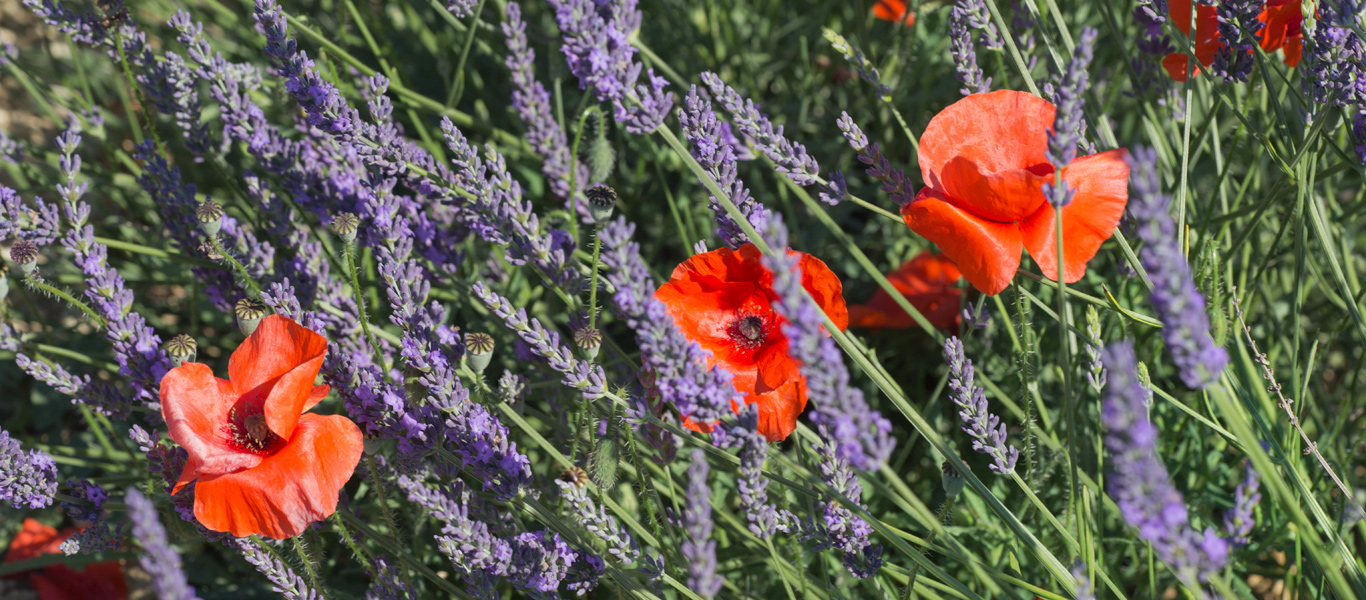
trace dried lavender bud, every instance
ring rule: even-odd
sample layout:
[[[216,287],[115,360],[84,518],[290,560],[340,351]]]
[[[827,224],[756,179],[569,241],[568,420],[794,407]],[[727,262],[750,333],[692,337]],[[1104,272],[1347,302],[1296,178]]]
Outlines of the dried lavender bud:
[[[574,331],[573,335],[575,343],[582,352],[591,360],[596,357],[603,340],[600,330],[592,327],[584,326]]]
[[[195,213],[201,228],[207,235],[212,236],[216,234],[220,231],[224,214],[223,206],[214,201],[210,200],[201,204],[196,208]]]
[[[355,240],[360,223],[359,219],[354,213],[344,212],[335,216],[331,224],[331,228],[339,237],[343,242],[349,244]]]
[[[175,367],[177,367],[186,362],[193,362],[196,356],[197,345],[194,338],[185,334],[179,334],[170,339],[163,347]]]
[[[606,222],[610,217],[618,198],[614,189],[605,185],[596,185],[585,191],[589,202],[590,213],[595,223],[600,224]]]
[[[495,345],[493,338],[488,333],[478,332],[466,334],[465,339],[466,347],[469,353],[469,366],[475,373],[482,373],[490,362]]]
[[[11,260],[19,265],[22,272],[26,274],[31,273],[35,270],[39,251],[39,245],[33,241],[21,239],[15,242],[11,248]]]
[[[953,499],[961,492],[965,485],[965,481],[961,474],[954,468],[950,462],[944,461],[941,468],[942,472],[942,485],[948,499]]]
[[[234,310],[237,325],[242,334],[248,336],[253,333],[261,321],[269,312],[268,308],[261,300],[254,298],[244,298],[236,303]]]

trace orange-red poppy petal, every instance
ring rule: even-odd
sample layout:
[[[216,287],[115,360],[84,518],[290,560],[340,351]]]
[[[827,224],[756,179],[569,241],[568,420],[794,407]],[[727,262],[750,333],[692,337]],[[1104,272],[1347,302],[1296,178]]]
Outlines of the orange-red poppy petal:
[[[1046,201],[1041,190],[1041,185],[1051,177],[1053,169],[1049,166],[1039,165],[1033,170],[1021,168],[985,173],[972,161],[963,157],[956,157],[946,163],[941,173],[942,190],[959,202],[961,206],[986,219],[1007,223],[1020,221],[1030,216]]]
[[[280,437],[289,439],[297,421],[309,399],[327,347],[327,340],[322,336],[281,315],[271,315],[263,319],[256,329],[233,353],[229,362],[229,377],[239,395],[257,394],[265,395],[264,410],[267,426]]]
[[[849,321],[848,311],[843,294],[842,283],[823,261],[809,254],[797,252],[800,256],[800,267],[802,271],[802,285],[811,295],[818,306],[825,312],[841,331],[847,329]]]
[[[1076,194],[1072,202],[1063,209],[1063,235],[1066,281],[1070,283],[1080,280],[1085,273],[1086,263],[1095,256],[1103,242],[1112,235],[1122,216],[1127,202],[1129,170],[1126,160],[1128,150],[1118,149],[1077,159],[1062,171],[1066,184],[1076,188]],[[1046,278],[1057,280],[1057,270],[1055,209],[1046,203],[1035,216],[1021,223],[1024,244]]]
[[[1028,93],[1008,90],[967,96],[942,110],[929,123],[920,140],[919,159],[924,180],[929,187],[946,190],[941,174],[950,161],[959,158],[969,161],[984,175],[1027,168],[1046,163],[1047,130],[1054,124],[1055,107],[1048,101]],[[973,198],[957,198],[967,206],[975,208]]]
[[[783,441],[795,430],[798,418],[804,409],[807,401],[807,391],[804,381],[793,381],[768,392],[749,396],[746,400],[747,404],[758,404],[758,416],[757,431],[771,442]]]
[[[873,9],[874,16],[878,19],[893,22],[903,22],[905,26],[909,27],[914,25],[916,21],[916,15],[913,11],[909,11],[904,0],[878,0]]]
[[[250,468],[262,462],[259,455],[235,450],[230,447],[224,430],[228,413],[238,398],[230,382],[216,378],[208,366],[200,363],[186,363],[171,370],[164,376],[160,385],[160,397],[162,412],[172,439],[185,448],[191,460],[197,465],[196,474],[223,474]]]
[[[922,189],[915,200],[901,209],[905,222],[912,230],[938,245],[945,255],[956,263],[965,279],[987,295],[995,295],[1007,288],[1018,269],[1023,242],[1017,225],[985,220],[950,203],[940,192],[927,187]]]
[[[29,579],[40,600],[122,600],[128,597],[128,585],[123,575],[121,565],[115,561],[87,565],[84,570],[79,571],[64,565],[51,566],[30,575]]]
[[[954,263],[943,256],[924,251],[886,276],[890,284],[937,329],[953,330],[960,321],[962,291],[955,284],[963,277]],[[885,290],[878,289],[866,304],[849,306],[850,326],[873,329],[893,328],[900,329],[915,327],[916,323]]]
[[[4,563],[18,562],[37,558],[45,554],[58,553],[61,542],[74,533],[74,529],[68,529],[61,532],[32,518],[25,518],[22,523],[22,528],[10,542],[4,558]]]
[[[256,534],[277,539],[294,537],[310,524],[329,516],[335,511],[339,491],[353,473],[363,451],[363,437],[356,424],[343,416],[306,414],[300,418],[291,440],[276,453],[267,457],[255,468],[235,473],[200,478],[195,487],[195,517],[208,528],[241,537]]]

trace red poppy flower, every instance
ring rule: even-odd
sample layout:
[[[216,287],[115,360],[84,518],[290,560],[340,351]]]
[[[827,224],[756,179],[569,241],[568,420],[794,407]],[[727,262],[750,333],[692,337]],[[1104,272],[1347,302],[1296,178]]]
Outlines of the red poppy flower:
[[[40,600],[123,600],[129,594],[119,561],[109,561],[87,565],[81,572],[61,564],[51,565],[27,572],[29,583],[37,593]],[[34,559],[46,554],[61,554],[59,545],[78,530],[70,528],[59,531],[30,518],[23,520],[23,528],[11,542],[6,553],[4,563],[12,563]]]
[[[1302,16],[1300,0],[1267,0],[1258,18],[1264,25],[1259,35],[1260,45],[1265,52],[1270,53],[1283,49],[1285,53],[1284,62],[1287,66],[1296,67],[1302,58]],[[1223,42],[1218,32],[1217,7],[1202,4],[1195,7],[1195,35],[1191,41],[1199,64],[1194,68],[1193,73],[1198,74],[1211,64]],[[1170,0],[1168,13],[1175,26],[1185,34],[1190,37],[1192,0]],[[1171,53],[1161,63],[1175,81],[1186,81],[1189,55],[1182,53]]]
[[[898,22],[903,22],[905,26],[910,27],[914,25],[916,21],[916,14],[909,10],[904,0],[878,0],[873,9],[874,16],[879,19],[895,23]]]
[[[938,245],[945,255],[956,263],[965,279],[989,296],[999,293],[1009,285],[1020,263],[1020,249],[1027,249],[1045,276],[1057,280],[1055,209],[1046,200],[1040,186],[1054,178],[1054,167],[1046,160],[1047,132],[1054,122],[1055,105],[1028,93],[1004,90],[968,96],[944,109],[930,121],[919,143],[920,166],[926,185],[901,211],[905,222],[913,230]],[[1073,200],[1064,210],[1063,234],[1066,282],[1075,282],[1085,274],[1085,266],[1116,227],[1127,202],[1129,168],[1125,160],[1128,151],[1121,149],[1078,158],[1062,170],[1063,179],[1077,191]]]
[[[693,256],[675,268],[669,280],[655,293],[685,335],[712,353],[711,362],[731,372],[736,389],[745,395],[745,403],[759,406],[758,431],[771,441],[784,440],[793,430],[807,400],[805,380],[800,374],[798,361],[789,356],[787,339],[781,329],[786,320],[773,310],[771,304],[778,296],[772,287],[773,275],[761,264],[759,251],[753,244],[746,244],[735,251],[725,248]],[[821,260],[807,254],[788,250],[800,258],[803,286],[842,331],[848,327],[848,315],[840,281]],[[684,424],[693,430],[711,432],[711,424],[694,422],[685,418]]]
[[[955,331],[961,318],[961,303],[962,291],[956,284],[962,277],[957,265],[942,255],[924,251],[887,276],[890,283],[936,328]],[[877,329],[903,329],[917,326],[914,320],[895,301],[890,294],[879,288],[866,304],[849,306],[850,326]]]
[[[188,362],[170,371],[162,380],[160,392],[163,413],[171,437],[188,451],[188,461],[173,492],[178,493],[186,484],[195,481],[195,517],[208,529],[242,537],[254,534],[280,539],[296,536],[308,525],[334,513],[340,489],[351,476],[362,452],[362,435],[355,423],[343,416],[304,414],[329,393],[328,385],[313,385],[327,348],[327,339],[285,317],[274,315],[265,318],[254,332],[234,351],[229,362],[229,380],[217,379],[207,365]]]

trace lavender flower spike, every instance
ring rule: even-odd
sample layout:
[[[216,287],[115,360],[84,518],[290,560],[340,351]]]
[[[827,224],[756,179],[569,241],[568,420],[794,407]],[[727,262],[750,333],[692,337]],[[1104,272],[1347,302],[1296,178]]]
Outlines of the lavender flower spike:
[[[856,67],[862,78],[866,80],[876,88],[879,99],[890,102],[891,92],[890,88],[883,83],[876,65],[858,48],[837,32],[829,27],[823,27],[823,34],[827,41],[849,61]]]
[[[959,90],[965,96],[977,93],[984,93],[990,90],[991,78],[985,76],[977,62],[977,58],[971,34],[968,28],[969,13],[961,6],[956,6],[951,10],[950,33],[952,41],[950,51],[954,61],[958,79],[964,86]]]
[[[915,189],[902,169],[893,169],[888,159],[881,153],[880,148],[876,142],[870,143],[860,128],[847,113],[842,113],[837,123],[849,144],[856,152],[859,160],[867,166],[866,173],[882,183],[881,190],[889,194],[898,206],[904,207],[915,199]]]
[[[745,217],[746,221],[757,230],[764,227],[769,217],[769,211],[757,200],[752,198],[738,175],[735,150],[722,136],[721,122],[713,111],[711,102],[701,95],[697,87],[692,85],[678,114],[684,136],[692,147],[692,155]],[[719,199],[710,194],[710,209],[716,213],[717,236],[731,248],[737,248],[750,241],[742,229],[727,212]]]
[[[514,89],[512,93],[512,106],[527,128],[527,139],[532,147],[544,160],[542,169],[555,195],[569,199],[588,183],[588,170],[571,156],[570,146],[551,109],[550,95],[542,84],[536,80],[533,68],[535,53],[529,46],[526,34],[526,25],[521,16],[521,6],[516,2],[508,2],[502,27],[509,51],[505,62],[512,74]],[[577,171],[574,185],[580,189],[570,190],[571,173]],[[586,212],[585,202],[580,204]]]
[[[713,96],[731,115],[737,128],[745,135],[753,139],[756,149],[762,152],[775,163],[777,171],[801,187],[819,183],[819,164],[807,152],[802,144],[789,141],[784,134],[782,126],[774,126],[768,118],[759,111],[759,106],[751,100],[744,99],[737,91],[729,86],[714,72],[702,72],[701,78]]]
[[[716,542],[710,539],[713,526],[711,512],[711,493],[709,485],[709,466],[702,449],[695,449],[691,456],[691,464],[688,470],[687,505],[684,520],[687,537],[681,547],[682,553],[689,565],[688,588],[704,599],[713,598],[725,581],[716,575]]]
[[[1085,125],[1083,106],[1089,79],[1087,69],[1092,58],[1097,31],[1088,27],[1083,29],[1072,60],[1068,64],[1057,93],[1055,121],[1048,133],[1048,142],[1046,157],[1059,173],[1076,158],[1078,144],[1082,141]],[[1049,180],[1043,184],[1043,193],[1056,209],[1069,205],[1075,194],[1075,189],[1063,182]]]
[[[767,492],[768,479],[761,473],[769,445],[765,437],[757,432],[758,404],[747,404],[738,414],[734,422],[721,424],[713,430],[713,441],[718,447],[739,449],[740,468],[737,485],[742,507],[746,513],[750,531],[761,539],[769,537],[778,525],[778,512],[768,501]]]
[[[140,564],[151,576],[151,586],[160,600],[198,600],[194,590],[189,584],[182,569],[180,556],[170,547],[165,530],[159,521],[154,504],[135,488],[130,488],[125,497],[134,535],[146,553],[139,557]]]
[[[1182,580],[1194,590],[1211,573],[1222,568],[1228,556],[1228,544],[1211,529],[1199,533],[1190,527],[1185,503],[1181,494],[1171,483],[1166,469],[1156,453],[1158,431],[1148,419],[1143,390],[1138,378],[1135,356],[1130,341],[1109,344],[1103,353],[1103,360],[1109,368],[1109,381],[1101,415],[1102,423],[1107,431],[1106,446],[1112,457],[1114,473],[1108,480],[1108,491],[1114,498],[1125,520],[1137,529],[1140,537],[1149,542],[1159,558],[1171,566]]]
[[[1243,483],[1239,484],[1235,491],[1235,504],[1224,516],[1225,530],[1229,537],[1230,542],[1236,546],[1242,546],[1248,544],[1250,535],[1255,525],[1255,518],[1254,511],[1261,498],[1260,489],[1260,476],[1249,462],[1246,467],[1246,477]]]
[[[822,437],[833,449],[835,456],[860,470],[876,470],[886,461],[895,445],[890,435],[891,423],[867,404],[861,390],[851,385],[841,351],[822,329],[819,309],[803,289],[799,256],[787,253],[787,232],[780,215],[775,214],[765,232],[766,242],[777,251],[777,256],[763,256],[763,264],[773,275],[773,288],[779,297],[772,307],[787,320],[782,331],[789,341],[789,353],[801,363],[800,370],[806,381],[810,398],[817,407],[811,417]]]
[[[1255,62],[1254,55],[1258,35],[1265,24],[1259,19],[1260,13],[1264,8],[1265,2],[1250,0],[1222,0],[1217,11],[1218,28],[1222,43],[1215,56],[1210,70],[1229,83],[1247,81]]]
[[[1012,473],[1018,457],[1018,450],[1006,442],[1006,428],[997,416],[989,412],[984,389],[974,383],[975,371],[971,361],[965,357],[963,346],[958,337],[950,337],[945,343],[943,352],[950,369],[949,387],[951,400],[962,409],[959,414],[964,423],[962,429],[973,438],[973,450],[990,455],[994,461],[990,469],[1002,474]]]
[[[1176,224],[1169,213],[1170,197],[1162,193],[1160,179],[1156,169],[1156,152],[1149,148],[1139,148],[1129,157],[1134,192],[1129,205],[1130,214],[1137,227],[1137,236],[1144,241],[1139,257],[1153,283],[1152,300],[1158,316],[1164,325],[1162,332],[1166,346],[1185,384],[1192,388],[1203,388],[1218,378],[1228,361],[1227,351],[1215,344],[1209,333],[1210,323],[1205,308],[1205,300],[1196,287],[1188,264],[1178,242]]]
[[[12,438],[8,432],[0,429],[0,501],[6,502],[16,509],[36,509],[46,507],[50,505],[57,490],[57,473],[56,464],[50,456],[37,450],[30,450],[28,454],[24,453],[18,441]]]

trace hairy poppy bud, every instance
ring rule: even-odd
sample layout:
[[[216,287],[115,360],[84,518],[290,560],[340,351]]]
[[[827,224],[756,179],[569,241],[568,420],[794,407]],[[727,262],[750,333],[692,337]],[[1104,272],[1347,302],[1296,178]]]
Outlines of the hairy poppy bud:
[[[244,298],[235,304],[234,313],[239,330],[248,337],[254,332],[261,321],[268,313],[268,308],[261,300],[254,298]]]
[[[224,213],[223,206],[214,201],[210,200],[199,205],[196,209],[195,213],[202,229],[206,234],[211,236],[217,234],[221,228],[222,220]]]
[[[481,373],[490,363],[495,344],[493,339],[489,334],[481,332],[475,332],[465,335],[465,341],[469,353],[469,365],[474,372]]]
[[[573,337],[576,344],[590,360],[595,359],[603,340],[600,330],[585,325],[574,331]]]
[[[180,334],[171,338],[163,347],[172,362],[174,366],[178,367],[186,362],[193,362],[196,356],[197,346],[196,342],[193,337],[185,334]]]
[[[334,216],[331,227],[342,241],[349,244],[355,240],[360,223],[359,218],[354,213],[344,212]]]
[[[605,185],[596,185],[585,191],[589,204],[590,214],[596,223],[600,224],[606,222],[611,215],[617,200],[617,195],[613,188]]]
[[[19,266],[23,273],[32,273],[35,269],[39,251],[38,244],[30,240],[18,240],[13,245],[10,251],[12,260]]]
[[[942,465],[942,485],[948,499],[953,499],[961,492],[965,484],[965,481],[961,474],[946,460]]]

